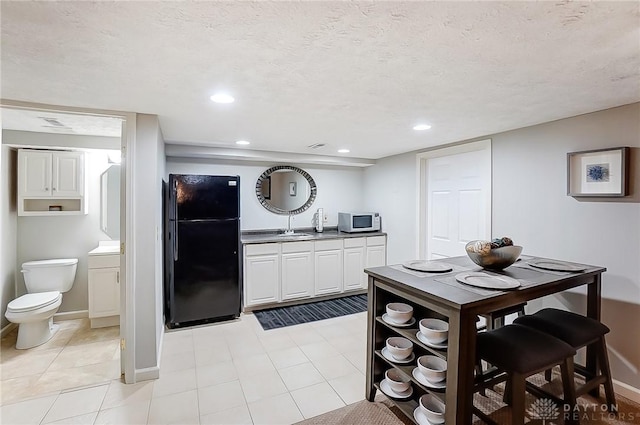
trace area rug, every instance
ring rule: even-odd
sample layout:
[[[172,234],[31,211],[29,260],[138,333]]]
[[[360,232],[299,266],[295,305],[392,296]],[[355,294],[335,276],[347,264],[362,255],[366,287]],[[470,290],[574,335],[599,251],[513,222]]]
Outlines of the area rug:
[[[272,329],[326,319],[367,311],[367,294],[355,295],[346,297],[298,305],[268,309],[254,312],[255,317],[257,318],[264,330]]]

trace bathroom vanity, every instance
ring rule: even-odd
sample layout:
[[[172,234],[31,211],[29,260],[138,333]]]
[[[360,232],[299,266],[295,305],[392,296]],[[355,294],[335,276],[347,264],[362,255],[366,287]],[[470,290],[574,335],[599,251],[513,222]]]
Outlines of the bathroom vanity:
[[[120,254],[118,241],[108,241],[106,242],[100,242],[99,246],[88,253],[88,286],[89,308],[89,316],[92,328],[115,326],[119,325],[120,305]]]

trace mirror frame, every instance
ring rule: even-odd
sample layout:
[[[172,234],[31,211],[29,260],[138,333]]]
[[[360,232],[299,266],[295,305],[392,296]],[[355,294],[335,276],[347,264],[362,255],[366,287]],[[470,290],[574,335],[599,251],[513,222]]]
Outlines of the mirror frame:
[[[261,174],[257,180],[255,188],[258,200],[263,207],[273,213],[283,215],[290,215],[299,214],[310,208],[316,198],[317,192],[317,187],[313,178],[306,171],[294,166],[284,165],[280,165],[269,168]],[[310,186],[310,195],[305,204],[298,208],[293,210],[285,210],[271,205],[263,195],[261,190],[263,181],[270,177],[271,174],[280,170],[287,170],[294,171],[302,175],[306,179]]]

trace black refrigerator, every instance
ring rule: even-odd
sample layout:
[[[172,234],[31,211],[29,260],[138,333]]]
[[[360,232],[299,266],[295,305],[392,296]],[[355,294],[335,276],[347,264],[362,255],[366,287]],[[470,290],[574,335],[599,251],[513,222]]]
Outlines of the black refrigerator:
[[[165,243],[164,299],[165,320],[168,327],[172,328],[239,317],[241,308],[241,289],[239,176],[180,175],[170,174],[168,184],[164,187]]]

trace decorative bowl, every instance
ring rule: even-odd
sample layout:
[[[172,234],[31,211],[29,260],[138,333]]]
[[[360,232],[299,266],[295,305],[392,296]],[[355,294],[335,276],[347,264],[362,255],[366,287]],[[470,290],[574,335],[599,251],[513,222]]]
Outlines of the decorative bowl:
[[[446,379],[447,364],[446,360],[436,356],[430,355],[425,355],[418,358],[418,367],[421,373],[426,377],[428,381],[435,383],[440,382]]]
[[[419,321],[419,327],[420,331],[428,341],[434,344],[442,343],[448,339],[448,334],[449,326],[447,322],[443,320],[432,318],[426,318]]]
[[[413,313],[413,308],[409,304],[401,303],[390,303],[386,305],[386,311],[391,320],[400,324],[403,324],[407,322],[412,319]]]
[[[476,264],[486,269],[495,270],[501,270],[511,265],[516,262],[522,251],[522,246],[513,245],[490,249],[488,252],[483,254],[475,252],[472,247],[479,241],[470,241],[465,245],[465,250],[470,259]]]
[[[385,372],[385,376],[388,382],[391,389],[397,392],[403,392],[408,390],[411,385],[411,380],[396,369],[390,369]]]
[[[432,394],[428,393],[420,397],[419,402],[420,408],[429,421],[429,422],[433,424],[437,424],[444,423],[445,405],[441,400]]]
[[[413,350],[413,343],[409,339],[401,337],[391,337],[386,339],[386,346],[390,353],[392,357],[398,360],[403,360],[409,357]]]

